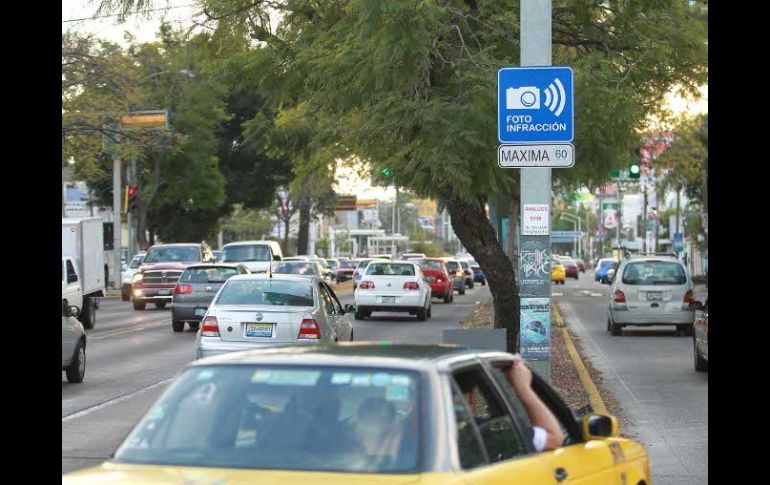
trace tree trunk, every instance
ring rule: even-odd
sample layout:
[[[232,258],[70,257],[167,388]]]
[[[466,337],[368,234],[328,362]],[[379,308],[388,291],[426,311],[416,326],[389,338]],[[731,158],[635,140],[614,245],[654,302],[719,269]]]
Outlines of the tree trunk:
[[[149,246],[151,246],[155,244],[155,232],[153,228],[149,228],[148,233],[149,231]]]
[[[308,254],[309,233],[310,215],[310,202],[302,200],[300,204],[299,213],[299,228],[297,244],[297,254]]]
[[[482,200],[477,204],[471,204],[452,198],[446,206],[451,216],[452,226],[456,234],[465,247],[485,270],[493,302],[494,312],[494,328],[507,328],[507,351],[515,353],[519,351],[519,326],[520,318],[518,286],[514,274],[512,261],[505,253],[498,242],[497,235],[486,214]]]
[[[284,235],[283,246],[282,250],[285,256],[289,254],[289,236],[290,222],[290,218],[286,218],[285,220],[284,218]]]

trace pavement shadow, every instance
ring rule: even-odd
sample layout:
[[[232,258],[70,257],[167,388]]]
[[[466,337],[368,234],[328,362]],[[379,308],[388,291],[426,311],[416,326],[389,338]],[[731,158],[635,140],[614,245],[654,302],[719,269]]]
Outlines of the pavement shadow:
[[[372,322],[417,322],[416,317],[410,315],[408,316],[380,316],[368,317],[363,321]],[[421,323],[427,323],[425,322],[418,322]]]
[[[624,328],[622,332],[622,336],[631,337],[671,337],[682,336],[675,330],[647,330],[641,329],[635,330],[631,330]]]

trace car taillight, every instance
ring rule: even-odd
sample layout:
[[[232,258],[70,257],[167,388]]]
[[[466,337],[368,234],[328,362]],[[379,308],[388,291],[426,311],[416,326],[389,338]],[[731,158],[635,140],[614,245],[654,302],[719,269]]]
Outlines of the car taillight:
[[[208,337],[220,337],[218,322],[217,318],[213,316],[209,316],[203,319],[201,331],[201,336]]]
[[[688,305],[689,307],[689,303],[692,301],[694,301],[693,291],[691,290],[687,290],[684,296],[683,303]]]
[[[320,329],[316,320],[312,319],[303,319],[300,328],[298,339],[320,339]]]
[[[174,289],[175,294],[188,294],[192,293],[193,289],[194,288],[190,285],[182,284],[177,284]]]
[[[616,290],[613,294],[613,301],[619,303],[625,303],[626,301],[624,292],[620,290]]]
[[[419,285],[417,282],[413,281],[408,281],[410,282],[405,282],[403,286],[403,289],[410,290],[419,290]]]
[[[374,289],[375,287],[374,283],[370,281],[363,281],[358,285],[360,289]]]
[[[436,283],[437,282],[439,283],[443,281],[441,277],[437,277],[436,279]]]
[[[458,271],[454,274],[459,277],[459,276],[463,276],[463,273],[460,271]]]

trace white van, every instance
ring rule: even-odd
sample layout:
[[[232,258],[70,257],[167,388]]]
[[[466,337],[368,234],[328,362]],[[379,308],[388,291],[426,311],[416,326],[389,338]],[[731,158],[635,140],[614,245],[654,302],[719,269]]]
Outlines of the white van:
[[[233,242],[226,244],[222,247],[222,253],[219,261],[223,263],[238,263],[242,264],[253,273],[262,273],[267,272],[273,261],[281,261],[283,257],[281,248],[278,242],[265,240],[258,241],[245,241]]]

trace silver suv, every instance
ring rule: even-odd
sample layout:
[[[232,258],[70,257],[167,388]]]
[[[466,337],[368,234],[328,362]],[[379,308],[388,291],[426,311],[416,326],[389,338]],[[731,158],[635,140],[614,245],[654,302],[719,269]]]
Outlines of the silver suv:
[[[636,256],[621,262],[611,284],[608,312],[607,330],[614,336],[621,335],[622,329],[626,325],[645,326],[655,326],[662,325],[675,326],[678,332],[691,336],[693,331],[694,311],[690,309],[689,304],[693,299],[693,289],[692,282],[685,266],[676,257],[664,256]]]

